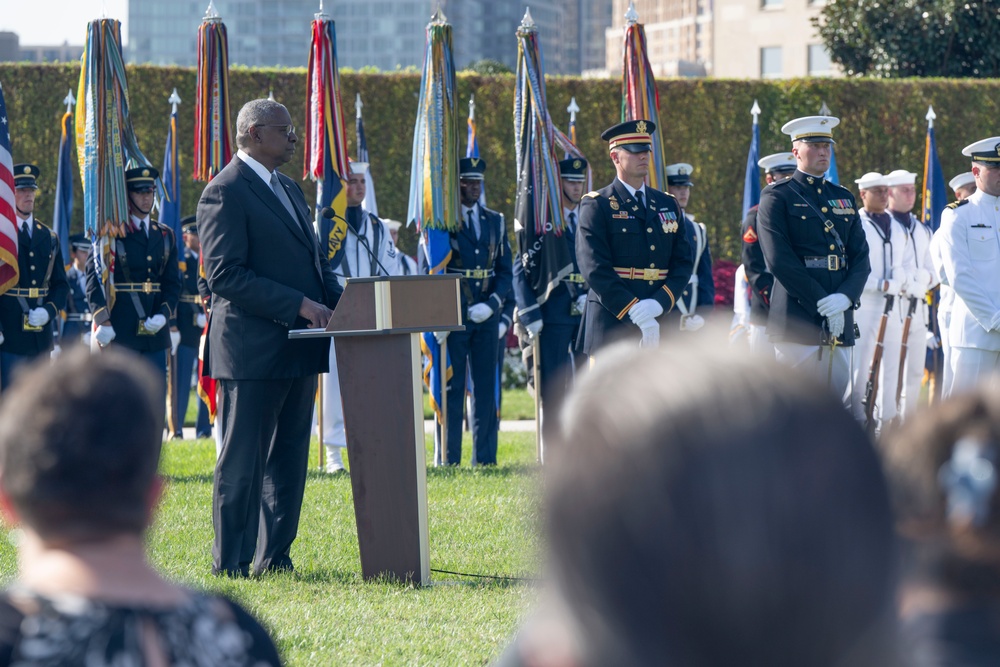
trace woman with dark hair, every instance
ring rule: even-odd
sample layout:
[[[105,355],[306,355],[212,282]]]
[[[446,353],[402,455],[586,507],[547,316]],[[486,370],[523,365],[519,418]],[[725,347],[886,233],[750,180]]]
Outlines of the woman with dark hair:
[[[43,666],[168,665],[251,667],[281,665],[277,650],[264,630],[248,613],[229,600],[188,590],[162,579],[146,559],[144,538],[163,490],[163,480],[157,475],[165,401],[162,385],[151,366],[132,353],[109,349],[95,356],[80,348],[64,355],[53,364],[38,365],[16,382],[0,404],[0,506],[9,521],[19,524],[19,578],[0,597],[0,664]]]
[[[915,667],[994,667],[1000,664],[1000,498],[997,467],[1000,456],[1000,395],[982,390],[952,398],[910,419],[883,442],[884,456],[892,488],[898,531],[903,539],[905,559],[901,600],[903,644],[910,654],[906,664]]]
[[[725,348],[687,345],[662,351],[622,350],[606,353],[572,395],[565,414],[563,446],[553,449],[548,488],[547,525],[552,585],[547,599],[555,605],[524,626],[513,648],[500,660],[503,665],[664,665],[680,667],[730,667],[734,665],[777,667],[883,667],[894,664],[895,547],[887,488],[875,450],[857,424],[826,389],[788,369]]]

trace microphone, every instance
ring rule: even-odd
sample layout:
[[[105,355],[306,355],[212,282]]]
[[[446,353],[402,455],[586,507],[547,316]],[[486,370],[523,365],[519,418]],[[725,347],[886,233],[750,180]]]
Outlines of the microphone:
[[[386,277],[391,275],[379,261],[376,254],[370,246],[367,237],[363,237],[358,234],[348,222],[347,228],[358,240],[364,247],[370,259],[370,263],[376,264]],[[320,212],[321,217],[330,220],[340,219],[346,221],[344,217],[337,215],[336,211],[330,207],[323,207]]]

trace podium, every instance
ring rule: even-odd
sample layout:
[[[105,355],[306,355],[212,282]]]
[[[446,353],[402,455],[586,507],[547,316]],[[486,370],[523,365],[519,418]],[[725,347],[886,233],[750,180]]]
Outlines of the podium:
[[[341,386],[352,488],[363,577],[368,580],[382,575],[421,585],[430,578],[426,482],[426,459],[423,422],[420,336],[421,332],[462,330],[459,279],[450,275],[359,278],[348,278],[343,294],[325,331],[299,330],[289,332],[289,338],[332,337],[336,348],[339,381]]]

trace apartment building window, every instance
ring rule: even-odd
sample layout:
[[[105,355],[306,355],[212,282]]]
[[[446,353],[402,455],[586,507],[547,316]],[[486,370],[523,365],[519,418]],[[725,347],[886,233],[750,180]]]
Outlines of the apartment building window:
[[[778,9],[783,7],[784,0],[760,0],[762,9]]]
[[[827,76],[832,74],[832,63],[828,52],[824,46],[820,44],[813,44],[808,46],[808,74],[811,76]]]
[[[778,78],[782,76],[782,49],[779,45],[775,47],[762,47],[760,50],[760,66],[761,78]]]

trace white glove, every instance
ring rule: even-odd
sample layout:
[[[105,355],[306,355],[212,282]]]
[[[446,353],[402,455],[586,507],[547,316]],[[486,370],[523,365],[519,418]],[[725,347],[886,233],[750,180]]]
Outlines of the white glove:
[[[181,336],[180,331],[170,330],[171,355],[176,355],[178,347],[181,341]]]
[[[196,318],[196,323],[198,328],[203,329],[205,328],[207,321],[205,314],[199,313]]]
[[[827,317],[827,323],[829,332],[832,338],[840,338],[844,332],[845,324],[845,316],[843,312],[838,312]]]
[[[881,282],[879,289],[886,294],[897,295],[903,292],[906,288],[905,282],[893,279],[889,279]]]
[[[50,358],[54,360],[60,356],[61,352],[61,348],[59,345],[55,345],[50,353]]]
[[[446,330],[442,332],[434,332],[434,337],[438,344],[441,345],[445,342],[449,334]]]
[[[644,324],[658,317],[663,314],[663,307],[654,299],[643,299],[631,307],[628,312],[629,317],[636,326],[642,328]]]
[[[655,348],[659,346],[660,334],[660,325],[654,318],[647,321],[644,325],[640,326],[642,337],[640,344],[640,348]]]
[[[44,308],[38,307],[40,308],[35,308],[29,311],[28,316],[28,324],[36,327],[43,326],[49,322],[50,318],[48,311]]]
[[[158,314],[147,318],[144,323],[145,328],[152,333],[156,333],[167,324],[165,316],[161,314]]]
[[[474,323],[480,323],[485,321],[493,315],[494,311],[492,307],[484,303],[479,303],[471,306],[468,310],[468,318]]]
[[[4,341],[4,337],[2,332],[0,332],[0,345],[2,345]]]
[[[932,283],[933,278],[931,273],[925,269],[917,269],[914,273],[909,276],[907,283],[907,296],[920,299],[924,298]]]
[[[587,294],[583,294],[578,296],[576,300],[576,306],[577,310],[581,313],[581,315],[585,313],[586,306],[587,302]]]
[[[940,342],[937,336],[932,332],[928,331],[926,335],[926,345],[927,349],[934,350],[938,349],[940,346]]]
[[[116,333],[111,324],[98,326],[94,336],[101,347],[107,346],[116,337]]]
[[[539,334],[543,327],[543,321],[540,319],[525,325],[524,326],[528,333],[529,337],[533,338]]]
[[[81,337],[83,345],[89,348],[91,344],[91,331],[84,332]]]
[[[695,314],[682,318],[681,328],[685,331],[696,331],[702,328],[706,321],[699,315]]]
[[[824,317],[829,317],[836,313],[842,313],[847,310],[852,306],[852,302],[846,295],[839,293],[833,293],[821,299],[817,303],[817,309],[820,315]]]
[[[508,326],[505,322],[501,321],[499,324],[498,337],[499,340],[503,340],[508,330]]]

